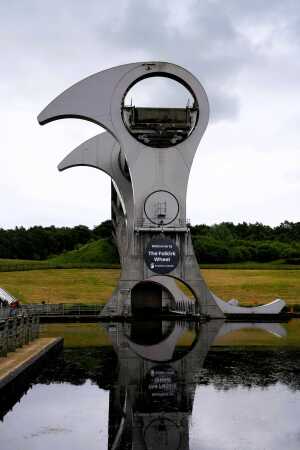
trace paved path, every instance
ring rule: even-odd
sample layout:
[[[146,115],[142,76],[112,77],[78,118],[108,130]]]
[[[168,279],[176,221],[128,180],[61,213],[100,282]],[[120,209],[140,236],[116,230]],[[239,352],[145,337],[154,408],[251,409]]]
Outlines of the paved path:
[[[47,337],[37,339],[21,348],[19,348],[14,352],[8,353],[7,357],[0,357],[0,389],[6,385],[25,370],[35,363],[49,351],[54,348],[62,345],[63,339],[61,338],[45,338]]]

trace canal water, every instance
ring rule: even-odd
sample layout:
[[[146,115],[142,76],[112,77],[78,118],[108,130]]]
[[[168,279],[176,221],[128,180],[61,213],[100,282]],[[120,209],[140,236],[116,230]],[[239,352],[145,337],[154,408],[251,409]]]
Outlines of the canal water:
[[[105,449],[174,450],[300,450],[300,322],[293,320],[285,324],[267,323],[226,323],[215,321],[199,324],[184,322],[148,322],[93,324],[55,324],[43,325],[42,334],[46,336],[64,336],[65,350],[50,361],[32,378],[24,379],[8,402],[0,402],[0,450],[51,450],[61,448],[65,450]]]

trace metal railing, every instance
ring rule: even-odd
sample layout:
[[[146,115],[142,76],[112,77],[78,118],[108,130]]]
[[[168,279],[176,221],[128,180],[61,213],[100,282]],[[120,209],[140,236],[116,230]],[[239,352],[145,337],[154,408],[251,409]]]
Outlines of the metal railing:
[[[91,304],[33,304],[29,305],[23,305],[22,307],[28,314],[33,315],[38,315],[41,317],[47,317],[70,316],[98,316],[101,312],[104,306],[105,305]]]
[[[62,269],[86,268],[95,269],[110,269],[119,268],[120,266],[119,264],[91,263],[63,263],[59,264],[57,263],[53,263],[45,261],[46,262],[33,263],[27,262],[29,263],[17,263],[13,264],[13,263],[6,264],[0,263],[0,272],[28,271],[35,270]]]
[[[137,227],[144,227],[148,228],[149,227],[155,228],[160,228],[161,226],[162,225],[155,224],[148,219],[143,217],[139,218],[137,218],[135,222]],[[175,222],[177,227],[186,227],[190,226],[190,220],[188,219],[184,220],[179,218]],[[163,225],[167,230],[168,226],[169,225]],[[170,224],[170,227],[175,226],[172,224]]]
[[[182,300],[180,301],[176,301],[176,305],[174,309],[172,309],[172,312],[182,313],[188,315],[192,315],[197,314],[198,310],[197,312],[196,304],[195,303],[191,301],[187,302],[186,300]]]
[[[35,339],[39,336],[39,315],[29,315],[25,312],[20,310],[13,310],[10,308],[0,308],[0,356],[7,356],[7,352],[13,352],[18,348],[26,344]]]

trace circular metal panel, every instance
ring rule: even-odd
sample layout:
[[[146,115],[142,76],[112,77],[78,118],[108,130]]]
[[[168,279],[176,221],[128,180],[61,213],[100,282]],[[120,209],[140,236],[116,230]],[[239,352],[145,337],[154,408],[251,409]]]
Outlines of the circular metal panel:
[[[166,225],[171,223],[175,220],[178,215],[179,211],[179,205],[178,201],[174,195],[167,191],[163,190],[158,190],[151,193],[146,199],[144,205],[144,211],[147,218],[153,223],[159,225]]]
[[[122,106],[122,118],[125,126],[130,134],[141,143],[152,148],[167,148],[175,146],[186,140],[194,130],[199,117],[199,108],[197,100],[193,91],[189,85],[182,79],[172,74],[162,72],[158,74],[150,71],[135,80],[135,82],[129,86],[123,97]],[[168,79],[172,82],[177,83],[177,89],[186,89],[186,94],[191,96],[192,100],[192,107],[187,104],[183,107],[145,107],[129,105],[125,105],[125,99],[133,87],[148,78],[161,79]]]

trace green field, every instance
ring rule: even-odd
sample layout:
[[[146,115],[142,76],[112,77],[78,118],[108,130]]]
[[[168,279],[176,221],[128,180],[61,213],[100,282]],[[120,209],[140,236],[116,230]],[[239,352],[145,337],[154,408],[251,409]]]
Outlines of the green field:
[[[0,259],[0,272],[11,271],[20,271],[44,269],[94,268],[105,269],[116,269],[120,268],[120,264],[115,262],[113,258],[107,257],[107,253],[104,245],[99,245],[100,241],[96,241],[94,246],[93,243],[80,247],[80,248],[46,260]],[[202,269],[245,269],[295,270],[300,270],[300,264],[288,264],[281,260],[266,263],[254,262],[224,263],[225,264],[200,264]],[[105,256],[102,255],[105,251]]]
[[[20,271],[12,272],[0,272],[0,286],[6,289],[23,302],[26,303],[39,303],[43,301],[47,303],[85,303],[90,304],[98,303],[103,304],[108,300],[117,284],[119,276],[119,270],[103,269],[49,269],[45,270]]]
[[[117,284],[120,273],[119,269],[83,269],[55,269],[8,272],[0,272],[0,286],[7,290],[25,303],[39,303],[43,301],[47,303],[87,303],[92,304],[96,303],[103,304],[108,300]],[[289,305],[300,304],[300,270],[280,270],[203,269],[202,273],[210,288],[220,297],[226,300],[233,298],[239,299],[242,305],[252,305],[268,302],[276,298],[283,298]]]
[[[300,272],[297,270],[239,270],[205,269],[203,274],[209,286],[217,295],[226,300],[233,298],[239,299],[241,304],[259,304],[268,302],[276,298],[282,298],[289,304],[300,304]]]

